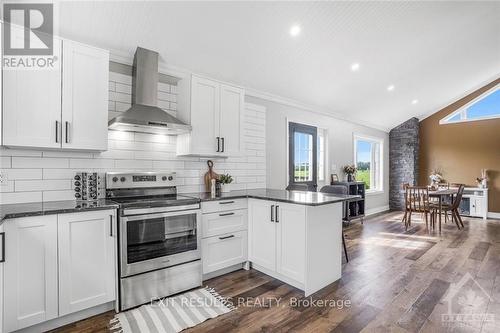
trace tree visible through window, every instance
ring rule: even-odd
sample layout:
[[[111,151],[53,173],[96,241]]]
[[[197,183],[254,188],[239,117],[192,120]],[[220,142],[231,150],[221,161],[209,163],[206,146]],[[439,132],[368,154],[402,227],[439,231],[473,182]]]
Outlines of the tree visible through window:
[[[355,163],[358,170],[356,174],[356,180],[364,182],[367,190],[370,191],[381,191],[383,182],[382,177],[382,141],[377,139],[373,139],[355,136],[354,141],[355,159]]]
[[[471,121],[483,120],[487,119],[500,118],[500,86],[497,86],[466,105],[440,120],[440,124],[447,124]]]

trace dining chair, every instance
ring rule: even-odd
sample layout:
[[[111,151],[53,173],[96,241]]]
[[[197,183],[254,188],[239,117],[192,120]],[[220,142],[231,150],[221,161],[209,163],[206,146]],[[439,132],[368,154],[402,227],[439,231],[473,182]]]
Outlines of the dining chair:
[[[405,214],[406,218],[404,219],[406,231],[410,225],[411,227],[411,218],[413,212],[417,213],[421,213],[425,218],[426,227],[429,227],[428,221],[429,222],[428,216],[431,212],[429,204],[429,197],[428,190],[427,186],[407,186],[405,192]],[[435,225],[431,225],[432,227]]]
[[[326,185],[326,186],[321,187],[320,192],[324,193],[335,194],[346,195],[348,194],[348,190],[347,186],[341,185]],[[347,262],[349,262],[344,233],[342,229],[342,240],[346,261]],[[343,202],[343,217],[345,217],[346,216],[348,201]]]
[[[401,187],[404,192],[404,200],[405,212],[403,216],[402,221],[404,223],[406,223],[406,221],[408,214],[408,208],[409,206],[407,201],[406,188],[410,186],[410,184],[408,183],[403,183],[402,182]]]
[[[452,200],[451,204],[447,203],[442,203],[441,208],[447,217],[448,211],[451,215],[451,219],[456,223],[458,229],[464,228],[464,225],[458,210],[463,194],[465,186],[464,184],[455,184],[458,185],[458,191]],[[435,204],[431,204],[431,221],[435,221],[437,217],[439,206]]]

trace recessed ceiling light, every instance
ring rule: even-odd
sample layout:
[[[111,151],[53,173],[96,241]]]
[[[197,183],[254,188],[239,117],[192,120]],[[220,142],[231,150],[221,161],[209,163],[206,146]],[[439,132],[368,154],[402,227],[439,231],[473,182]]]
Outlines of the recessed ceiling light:
[[[290,29],[290,35],[293,37],[295,37],[299,35],[301,31],[301,27],[298,25],[293,25]]]
[[[389,85],[387,88],[388,91],[393,91],[395,88],[395,86],[393,85]]]
[[[360,67],[360,64],[358,63],[353,63],[351,66],[351,70],[354,71],[358,71]]]
[[[419,100],[416,99],[412,100],[411,104],[412,103],[414,105],[418,103],[418,101]]]

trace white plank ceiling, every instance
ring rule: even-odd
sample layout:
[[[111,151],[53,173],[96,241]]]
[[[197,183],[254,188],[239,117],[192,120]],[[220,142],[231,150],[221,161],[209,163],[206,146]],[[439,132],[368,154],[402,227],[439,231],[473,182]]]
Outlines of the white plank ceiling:
[[[247,87],[293,99],[338,114],[360,120],[377,127],[389,129],[411,117],[432,113],[500,75],[500,2],[221,2],[115,1],[72,1],[59,3],[59,33],[63,36],[132,56],[137,45],[159,51],[163,62],[194,72],[202,73]],[[301,33],[296,37],[290,37],[289,30],[295,23],[301,26]],[[352,63],[360,63],[360,69],[355,72],[351,71]],[[386,90],[389,85],[394,85],[394,91]]]

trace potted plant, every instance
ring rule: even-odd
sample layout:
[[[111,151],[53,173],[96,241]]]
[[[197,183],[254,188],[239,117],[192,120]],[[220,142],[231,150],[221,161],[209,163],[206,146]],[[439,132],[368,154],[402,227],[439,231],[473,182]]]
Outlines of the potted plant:
[[[231,175],[227,174],[221,174],[219,177],[219,181],[221,185],[221,192],[229,192],[230,190],[230,185],[233,181],[233,179]]]
[[[483,188],[487,188],[487,169],[481,169],[481,177],[477,177],[476,179],[478,186],[478,187]]]
[[[355,175],[357,171],[357,169],[355,165],[353,164],[351,165],[345,165],[343,168],[344,173],[347,175],[347,181],[351,182],[355,180]]]

